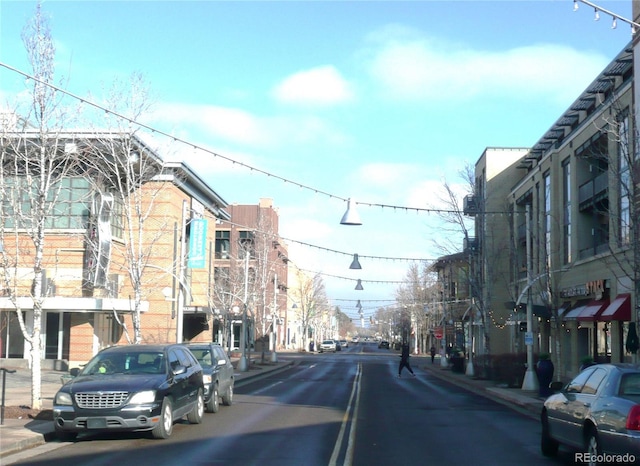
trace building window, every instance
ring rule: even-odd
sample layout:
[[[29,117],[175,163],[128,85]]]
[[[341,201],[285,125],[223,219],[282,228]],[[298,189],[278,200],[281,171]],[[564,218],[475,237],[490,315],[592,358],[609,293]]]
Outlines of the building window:
[[[564,210],[563,221],[563,253],[564,263],[567,264],[572,262],[572,254],[571,207],[571,177],[570,162],[568,158],[562,165],[563,181],[563,206]]]
[[[629,155],[630,148],[628,130],[629,121],[628,110],[619,118],[618,123],[619,138],[618,136],[618,166],[620,193],[619,196],[619,218],[618,227],[619,233],[618,237],[620,245],[627,245],[630,241],[630,196],[632,187],[631,185],[632,181],[630,173],[629,164],[630,160]]]
[[[550,172],[547,171],[543,176],[544,188],[544,206],[545,212],[544,216],[545,240],[544,242],[545,246],[545,261],[547,269],[551,270],[550,256],[551,246],[551,226],[552,222],[551,199],[551,181]]]
[[[87,229],[88,221],[92,199],[90,182],[82,177],[69,177],[61,180],[54,185],[47,195],[47,201],[50,205],[50,210],[45,221],[45,227],[49,229]],[[17,228],[27,228],[35,219],[31,217],[32,199],[34,195],[34,188],[28,185],[26,179],[13,177],[5,179],[5,186],[10,186],[16,198],[2,199],[2,211],[5,228],[16,228],[16,221],[22,222]],[[57,193],[57,199],[53,198]]]
[[[239,231],[239,238],[238,242],[240,247],[238,256],[241,260],[245,258],[247,252],[253,256],[254,254],[254,236],[253,231]]]
[[[58,186],[54,186],[52,190],[54,193],[59,186],[58,197],[52,210],[52,214],[46,221],[47,228],[62,229],[81,229],[86,228],[87,224],[91,199],[91,188],[88,180],[80,177],[70,177],[60,181]]]
[[[113,195],[113,202],[111,214],[111,231],[113,238],[124,239],[124,209],[122,201],[120,197],[115,192]]]
[[[215,259],[229,259],[230,255],[230,231],[216,231],[215,250]]]

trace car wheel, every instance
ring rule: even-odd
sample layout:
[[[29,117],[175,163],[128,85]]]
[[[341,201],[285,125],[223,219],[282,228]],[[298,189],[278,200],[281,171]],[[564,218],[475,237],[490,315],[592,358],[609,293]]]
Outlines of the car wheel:
[[[201,388],[198,390],[196,402],[191,412],[188,413],[187,418],[190,424],[198,424],[202,423],[203,419],[204,411],[204,402],[203,389]]]
[[[602,448],[599,441],[599,437],[597,431],[595,427],[591,427],[588,431],[585,437],[585,451],[589,454],[590,458],[595,458],[602,455]],[[593,462],[589,464],[598,464]]]
[[[542,454],[546,457],[552,457],[556,455],[559,447],[559,443],[550,436],[548,420],[547,413],[543,411],[541,418],[542,429],[541,438],[541,450]]]
[[[214,384],[212,388],[212,392],[210,400],[207,402],[206,406],[207,412],[213,413],[217,413],[219,410],[219,398],[218,383]]]
[[[231,382],[225,393],[222,397],[223,404],[226,406],[231,406],[233,402],[233,393],[234,389],[233,382]]]
[[[77,437],[77,433],[76,432],[72,432],[66,431],[59,429],[56,428],[56,434],[58,438],[61,442],[71,442],[75,441]]]
[[[157,439],[164,439],[169,438],[172,432],[173,424],[173,417],[172,404],[170,400],[165,397],[162,403],[161,412],[160,416],[161,416],[160,422],[153,428],[152,432],[152,436]]]

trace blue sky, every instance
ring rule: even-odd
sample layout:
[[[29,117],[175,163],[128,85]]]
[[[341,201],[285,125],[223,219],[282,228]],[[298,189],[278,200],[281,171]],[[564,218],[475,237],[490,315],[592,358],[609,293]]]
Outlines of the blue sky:
[[[621,23],[611,30],[611,18],[604,14],[595,22],[593,9],[584,4],[574,13],[572,0],[528,1],[259,1],[44,1],[57,49],[56,72],[70,92],[102,101],[105,87],[136,72],[143,73],[152,91],[153,111],[143,117],[145,123],[228,157],[292,181],[287,183],[177,144],[170,145],[173,156],[182,156],[229,203],[256,204],[260,198],[272,198],[280,213],[280,234],[286,238],[318,246],[314,248],[294,242],[289,245],[291,259],[301,268],[323,273],[329,299],[354,317],[356,300],[361,300],[367,315],[394,299],[395,282],[403,279],[410,261],[361,258],[362,271],[349,271],[350,256],[330,251],[390,258],[435,258],[442,254],[434,244],[453,238],[434,214],[397,209],[359,206],[362,227],[339,226],[347,197],[366,203],[422,208],[437,207],[444,180],[455,186],[464,163],[475,163],[486,147],[531,147],[632,38],[629,26]],[[30,72],[19,33],[35,9],[35,2],[0,0],[0,62]],[[10,105],[24,89],[24,78],[0,66],[0,104]],[[594,2],[627,18],[631,18],[631,0]],[[364,291],[354,291],[355,279],[363,280]],[[300,188],[296,183],[319,190]]]

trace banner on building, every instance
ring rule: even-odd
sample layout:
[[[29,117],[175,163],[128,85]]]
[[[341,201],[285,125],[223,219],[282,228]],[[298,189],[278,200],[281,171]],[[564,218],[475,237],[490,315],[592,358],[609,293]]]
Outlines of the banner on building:
[[[192,219],[190,223],[189,250],[187,262],[187,267],[193,269],[198,269],[205,268],[206,262],[206,244],[207,224],[207,220],[203,219]]]

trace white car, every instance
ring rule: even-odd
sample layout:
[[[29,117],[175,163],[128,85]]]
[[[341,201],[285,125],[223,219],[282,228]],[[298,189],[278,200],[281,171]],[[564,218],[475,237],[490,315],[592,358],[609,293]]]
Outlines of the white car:
[[[337,350],[337,346],[335,341],[333,340],[324,340],[319,346],[318,352],[321,353],[325,351],[331,351],[335,353]]]

